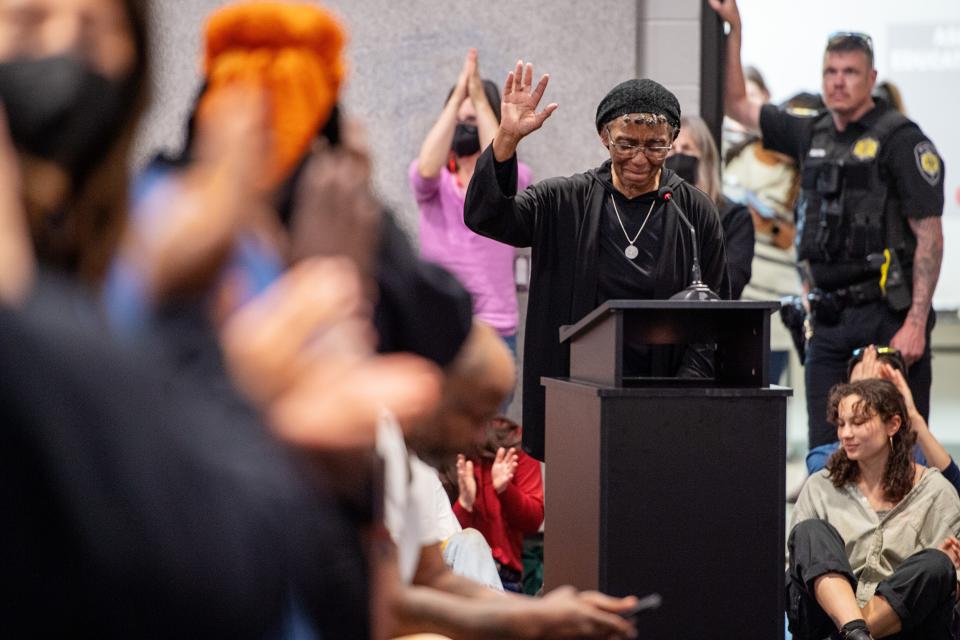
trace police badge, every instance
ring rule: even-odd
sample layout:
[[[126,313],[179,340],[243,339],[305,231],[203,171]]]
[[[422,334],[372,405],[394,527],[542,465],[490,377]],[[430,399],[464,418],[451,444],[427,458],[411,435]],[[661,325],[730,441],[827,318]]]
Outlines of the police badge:
[[[939,182],[942,172],[942,165],[941,160],[933,144],[929,141],[923,141],[916,145],[914,151],[918,169],[923,177],[931,186],[935,186]]]
[[[874,138],[868,136],[857,141],[852,150],[852,155],[859,160],[863,161],[875,158],[878,152],[879,142]]]

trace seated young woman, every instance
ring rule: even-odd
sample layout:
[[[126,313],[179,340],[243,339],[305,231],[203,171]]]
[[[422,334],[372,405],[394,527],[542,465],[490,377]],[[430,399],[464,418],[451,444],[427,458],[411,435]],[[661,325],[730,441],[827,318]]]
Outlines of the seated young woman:
[[[911,452],[916,439],[903,396],[889,380],[869,379],[833,387],[828,404],[828,417],[836,425],[840,448],[830,459],[826,468],[808,479],[794,509],[788,545],[787,613],[794,639],[834,637],[849,640],[889,637],[932,640],[950,637],[957,592],[957,570],[960,566],[960,544],[955,536],[960,529],[960,497],[939,471],[914,463]]]

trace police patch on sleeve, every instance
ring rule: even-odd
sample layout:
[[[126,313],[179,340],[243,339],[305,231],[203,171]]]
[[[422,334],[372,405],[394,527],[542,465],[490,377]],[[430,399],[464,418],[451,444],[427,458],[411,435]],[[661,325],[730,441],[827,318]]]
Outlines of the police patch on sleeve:
[[[935,186],[940,180],[942,173],[942,163],[940,157],[931,141],[922,141],[915,146],[914,151],[916,161],[919,172],[923,177],[931,186]]]

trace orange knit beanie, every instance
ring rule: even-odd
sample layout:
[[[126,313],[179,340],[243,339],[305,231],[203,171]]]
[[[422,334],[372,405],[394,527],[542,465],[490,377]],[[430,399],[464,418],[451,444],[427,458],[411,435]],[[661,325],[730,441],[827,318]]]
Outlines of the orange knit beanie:
[[[342,56],[346,40],[345,30],[330,13],[312,4],[288,2],[265,2],[255,1],[231,5],[216,11],[209,17],[205,31],[204,73],[207,81],[207,90],[199,106],[199,117],[203,118],[206,105],[218,90],[236,83],[250,83],[263,89],[268,99],[271,128],[271,153],[265,178],[266,186],[275,187],[283,181],[297,165],[332,112],[347,68]]]

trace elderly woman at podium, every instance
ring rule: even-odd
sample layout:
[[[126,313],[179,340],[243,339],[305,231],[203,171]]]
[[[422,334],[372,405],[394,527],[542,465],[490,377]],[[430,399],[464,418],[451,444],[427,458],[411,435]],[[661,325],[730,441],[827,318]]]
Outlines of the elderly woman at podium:
[[[960,558],[960,544],[955,537],[960,529],[960,496],[939,471],[913,463],[912,448],[916,439],[902,394],[887,380],[873,379],[838,385],[830,393],[828,416],[836,426],[841,448],[831,457],[825,469],[810,477],[800,494],[793,515],[793,525],[788,542],[787,613],[794,639],[834,637],[849,640],[889,637],[931,640],[951,638]]]
[[[516,148],[522,139],[539,128],[558,106],[552,103],[537,111],[549,79],[545,74],[534,87],[532,65],[519,63],[507,78],[502,98],[501,121],[492,144],[481,153],[465,198],[465,224],[477,233],[516,247],[532,247],[532,274],[525,335],[523,382],[524,449],[539,460],[544,458],[544,391],[539,382],[542,376],[567,376],[569,369],[569,346],[558,342],[559,326],[574,323],[605,301],[617,299],[667,299],[691,285],[691,273],[702,271],[704,285],[728,298],[722,232],[715,205],[707,195],[688,184],[663,165],[680,128],[680,103],[670,91],[652,80],[627,80],[611,90],[598,106],[595,123],[599,141],[609,152],[609,160],[581,174],[539,182],[518,193]],[[705,377],[712,374],[712,359],[708,347],[646,348],[630,354],[632,367],[639,375]]]

